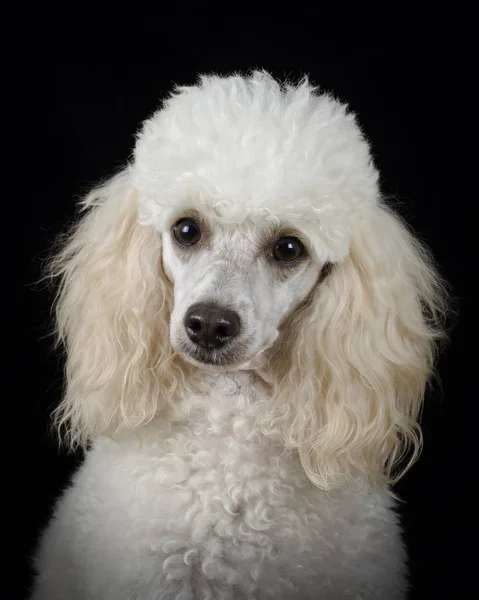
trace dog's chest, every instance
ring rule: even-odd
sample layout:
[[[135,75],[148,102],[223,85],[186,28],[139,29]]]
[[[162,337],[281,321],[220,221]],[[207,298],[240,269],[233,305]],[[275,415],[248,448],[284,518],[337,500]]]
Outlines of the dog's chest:
[[[241,593],[253,593],[261,581],[268,581],[266,587],[273,594],[292,585],[296,572],[305,583],[315,572],[319,559],[325,567],[332,547],[345,535],[350,537],[351,508],[342,502],[332,501],[310,483],[300,467],[298,460],[258,434],[254,427],[255,410],[250,398],[242,394],[250,388],[232,385],[221,389],[221,397],[211,397],[208,409],[193,407],[188,420],[176,423],[151,424],[139,440],[127,435],[119,444],[106,440],[100,441],[89,459],[91,466],[85,479],[96,479],[85,493],[97,503],[98,517],[93,535],[100,540],[109,540],[110,547],[104,551],[117,553],[115,558],[126,572],[135,558],[143,581],[152,581],[165,576],[171,583],[190,581],[192,585],[208,588],[216,580],[226,580],[236,589],[234,598],[242,598]],[[114,529],[115,543],[112,551],[110,532]]]
[[[251,391],[249,387],[237,386],[234,381],[231,386],[221,389],[222,398],[205,398],[211,402],[207,410],[193,408],[189,421],[165,425],[159,435],[145,438],[135,451],[123,457],[127,462],[124,468],[125,479],[132,478],[141,483],[141,489],[134,485],[130,492],[132,505],[138,504],[138,511],[146,515],[161,512],[161,521],[157,523],[158,543],[160,549],[163,537],[209,547],[213,553],[219,539],[223,540],[233,549],[238,544],[255,542],[256,546],[272,551],[275,538],[303,544],[307,541],[318,517],[318,490],[313,487],[301,469],[298,459],[259,435],[254,428],[255,411],[244,393]],[[155,531],[154,518],[150,521],[149,534]]]

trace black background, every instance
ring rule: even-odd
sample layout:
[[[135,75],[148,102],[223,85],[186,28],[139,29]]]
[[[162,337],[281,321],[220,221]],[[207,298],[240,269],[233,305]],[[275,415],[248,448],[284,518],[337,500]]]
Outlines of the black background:
[[[428,394],[424,416],[425,448],[420,461],[397,488],[406,505],[401,510],[410,554],[413,583],[411,598],[469,597],[470,561],[473,553],[468,547],[475,519],[464,505],[470,493],[465,442],[473,433],[463,373],[465,361],[462,308],[465,246],[464,222],[470,214],[464,181],[469,162],[465,151],[468,62],[464,30],[450,23],[440,36],[434,23],[415,30],[391,20],[365,19],[366,26],[350,16],[346,28],[345,13],[333,21],[321,14],[282,15],[200,16],[187,7],[162,18],[145,13],[141,21],[126,12],[115,19],[91,15],[83,24],[73,12],[60,26],[52,15],[28,14],[16,46],[23,59],[9,88],[15,101],[13,145],[15,159],[7,225],[11,271],[9,327],[13,327],[15,350],[6,380],[16,382],[3,398],[14,411],[7,419],[7,461],[14,469],[8,476],[7,547],[11,549],[3,582],[6,598],[23,598],[30,583],[29,561],[36,537],[48,518],[53,500],[60,492],[80,458],[60,454],[48,433],[48,413],[58,400],[62,389],[61,358],[52,351],[48,333],[51,292],[37,284],[41,263],[53,240],[73,215],[75,202],[88,188],[126,162],[131,152],[134,132],[175,83],[192,83],[199,72],[245,70],[255,67],[265,68],[280,77],[309,74],[312,80],[350,104],[372,144],[385,194],[400,203],[400,212],[431,247],[444,277],[451,283],[459,311],[452,330],[451,342],[438,363],[443,390],[437,387]]]

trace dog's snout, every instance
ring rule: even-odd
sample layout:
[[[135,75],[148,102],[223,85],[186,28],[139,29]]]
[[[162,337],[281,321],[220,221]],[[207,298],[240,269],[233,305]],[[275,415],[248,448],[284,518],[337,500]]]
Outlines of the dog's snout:
[[[188,336],[192,342],[206,349],[216,349],[220,348],[227,342],[238,335],[240,328],[240,320],[238,315],[233,311],[214,304],[197,303],[191,307],[186,313],[184,323]]]

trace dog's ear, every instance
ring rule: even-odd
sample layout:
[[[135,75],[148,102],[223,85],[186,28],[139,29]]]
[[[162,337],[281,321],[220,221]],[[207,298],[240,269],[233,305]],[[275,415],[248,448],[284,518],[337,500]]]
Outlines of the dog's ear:
[[[276,415],[272,422],[279,424],[287,442],[299,451],[304,468],[312,480],[325,489],[340,483],[347,477],[365,476],[373,483],[384,485],[394,482],[417,457],[421,446],[421,433],[418,421],[426,385],[433,371],[438,340],[443,338],[444,317],[447,306],[447,296],[429,253],[396,215],[383,206],[376,206],[361,222],[354,233],[349,256],[340,264],[336,264],[315,290],[310,303],[291,317],[282,334],[287,340],[275,362],[277,372]]]
[[[72,445],[85,445],[95,434],[113,431],[123,425],[135,426],[152,418],[175,386],[175,372],[169,340],[168,324],[171,290],[162,270],[160,235],[153,229],[138,224],[136,192],[131,188],[129,169],[125,170],[94,190],[82,201],[78,222],[68,234],[50,264],[50,273],[60,281],[56,305],[56,326],[59,341],[64,344],[66,351],[66,388],[64,397],[55,414],[55,421],[62,435]]]

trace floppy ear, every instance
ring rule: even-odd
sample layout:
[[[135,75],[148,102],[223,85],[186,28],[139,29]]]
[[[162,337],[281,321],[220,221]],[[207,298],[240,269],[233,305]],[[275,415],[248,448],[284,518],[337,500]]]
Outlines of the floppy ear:
[[[79,222],[68,235],[50,265],[51,274],[60,278],[56,307],[56,320],[58,339],[66,348],[66,389],[64,397],[55,414],[56,424],[72,446],[83,445],[100,432],[113,432],[122,426],[136,426],[149,420],[160,409],[176,386],[175,369],[169,341],[168,321],[170,312],[171,291],[162,270],[160,237],[154,229],[137,224],[136,192],[131,188],[129,170],[125,170],[94,190],[82,201]]]
[[[272,357],[273,368],[277,373],[275,426],[279,426],[287,443],[298,450],[305,470],[313,482],[326,489],[339,484],[349,477],[364,476],[372,483],[383,485],[396,481],[416,458],[421,448],[421,434],[418,419],[427,382],[433,370],[437,341],[443,337],[442,323],[446,308],[446,295],[429,254],[395,214],[383,206],[377,206],[362,220],[354,234],[349,255],[344,262],[333,266],[331,272],[315,290],[308,303],[288,320],[281,335],[287,342],[278,341],[279,353]],[[406,465],[403,459],[407,450],[409,460]]]

